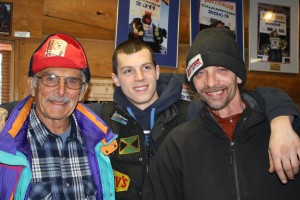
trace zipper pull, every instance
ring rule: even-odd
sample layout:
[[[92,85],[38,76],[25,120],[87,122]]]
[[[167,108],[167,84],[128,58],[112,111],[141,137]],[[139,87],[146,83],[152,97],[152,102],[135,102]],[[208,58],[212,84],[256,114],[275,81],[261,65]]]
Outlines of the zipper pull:
[[[146,169],[148,173],[148,171],[150,160],[150,155],[151,157],[150,153],[151,155],[150,150],[150,130],[146,130],[142,131],[144,132],[145,139],[145,143],[147,154]]]
[[[234,146],[234,142],[230,142],[230,153],[231,151],[230,158],[230,163],[232,166],[233,162],[233,158]]]

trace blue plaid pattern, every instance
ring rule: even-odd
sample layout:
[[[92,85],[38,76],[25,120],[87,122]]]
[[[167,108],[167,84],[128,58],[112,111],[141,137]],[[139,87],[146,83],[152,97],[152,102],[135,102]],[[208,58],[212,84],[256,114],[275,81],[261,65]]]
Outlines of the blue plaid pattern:
[[[62,139],[58,136],[50,132],[37,117],[33,108],[30,114],[30,123],[28,129],[28,134],[27,138],[30,144],[32,153],[32,169],[33,177],[31,181],[29,199],[62,199],[71,200],[96,199],[96,191],[90,169],[84,145],[76,119],[73,114],[71,118],[71,133],[65,144],[63,144]]]

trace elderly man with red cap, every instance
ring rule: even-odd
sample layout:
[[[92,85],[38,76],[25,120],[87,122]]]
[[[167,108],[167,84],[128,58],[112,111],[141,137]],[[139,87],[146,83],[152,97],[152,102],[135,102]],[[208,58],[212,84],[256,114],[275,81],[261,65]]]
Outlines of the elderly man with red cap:
[[[31,96],[27,97],[16,106],[7,121],[0,135],[0,199],[68,199],[72,200],[87,199],[114,199],[114,182],[113,173],[108,155],[117,148],[115,139],[116,137],[100,118],[82,104],[78,102],[84,97],[90,78],[90,71],[84,50],[75,39],[66,34],[58,33],[46,38],[33,54],[29,65],[28,82]]]

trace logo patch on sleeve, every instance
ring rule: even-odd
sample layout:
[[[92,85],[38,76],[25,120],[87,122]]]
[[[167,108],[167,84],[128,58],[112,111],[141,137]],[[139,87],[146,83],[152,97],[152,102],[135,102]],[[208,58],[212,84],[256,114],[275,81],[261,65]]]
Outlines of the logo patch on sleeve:
[[[115,187],[116,192],[128,191],[128,189],[130,182],[130,177],[127,175],[115,170],[112,171],[114,171]]]
[[[133,136],[125,138],[120,138],[119,149],[119,154],[128,154],[140,152],[140,144],[139,137],[140,136],[136,135],[134,136]]]
[[[127,125],[128,119],[127,119],[121,115],[116,111],[111,118],[112,120],[120,123],[124,125]]]

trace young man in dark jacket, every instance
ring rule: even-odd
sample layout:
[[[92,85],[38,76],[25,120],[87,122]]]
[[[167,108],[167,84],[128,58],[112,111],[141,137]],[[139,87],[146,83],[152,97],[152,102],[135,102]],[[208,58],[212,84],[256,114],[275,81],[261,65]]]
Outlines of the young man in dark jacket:
[[[99,104],[100,103],[87,104],[92,110],[100,116],[113,131],[119,135],[118,140],[119,148],[111,157],[111,161],[114,169],[115,179],[116,199],[124,199],[133,200],[142,198],[143,186],[144,180],[148,170],[149,165],[160,145],[166,136],[172,129],[198,114],[199,110],[203,105],[201,102],[191,102],[180,100],[182,89],[182,85],[175,76],[166,74],[160,74],[159,67],[156,63],[153,51],[146,45],[142,42],[134,40],[129,40],[119,45],[115,51],[113,57],[113,72],[112,76],[116,86],[114,94],[114,102]],[[270,142],[273,154],[278,154],[279,163],[281,163],[282,157],[288,160],[290,156],[283,155],[280,150],[280,147],[289,147],[288,154],[293,153],[292,145],[280,136],[285,136],[293,142],[293,131],[290,125],[282,126],[291,122],[284,123],[276,116],[285,115],[292,115],[298,117],[297,109],[287,96],[279,91],[268,88],[261,88],[260,91],[266,97],[268,107],[267,114],[274,128],[274,139],[271,141],[279,141],[279,143]],[[276,96],[277,101],[270,102]],[[288,176],[292,178],[294,173],[292,173]]]
[[[201,98],[206,104],[201,110],[197,117],[173,129],[160,147],[151,165],[145,183],[143,196],[145,200],[190,200],[199,199],[246,200],[261,199],[280,200],[284,199],[295,200],[300,199],[300,179],[296,178],[285,185],[281,183],[276,174],[270,174],[268,170],[269,166],[268,147],[271,130],[265,115],[265,103],[260,94],[255,91],[250,92],[241,90],[246,81],[246,69],[237,44],[234,33],[226,29],[205,29],[198,34],[187,55],[187,75],[192,87],[198,92]],[[290,161],[299,165],[299,159]],[[298,128],[297,133],[300,133]]]

